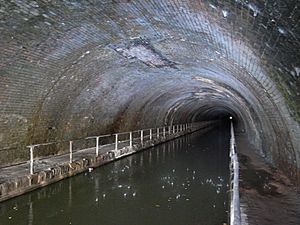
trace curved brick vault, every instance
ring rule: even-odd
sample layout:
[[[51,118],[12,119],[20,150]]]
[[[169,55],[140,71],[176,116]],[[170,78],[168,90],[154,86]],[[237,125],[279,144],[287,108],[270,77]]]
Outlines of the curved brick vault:
[[[28,144],[83,137],[90,135],[158,126],[173,123],[180,123],[225,117],[233,115],[237,123],[238,130],[246,132],[250,140],[267,159],[288,172],[292,177],[296,178],[296,168],[300,168],[300,50],[299,1],[275,0],[271,1],[251,0],[253,1],[235,0],[216,1],[212,0],[88,0],[84,1],[66,0],[0,0],[0,54],[0,165],[6,165],[26,160],[28,156],[25,146]]]

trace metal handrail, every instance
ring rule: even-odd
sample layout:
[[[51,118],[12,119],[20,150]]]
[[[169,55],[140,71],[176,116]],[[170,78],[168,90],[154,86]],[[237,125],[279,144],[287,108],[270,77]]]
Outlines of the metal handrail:
[[[236,150],[236,145],[235,140],[234,129],[232,121],[231,120],[230,131],[230,156],[231,160],[230,165],[230,178],[231,176],[230,185],[230,225],[241,225],[241,217],[240,206],[239,185],[239,165],[238,158]]]
[[[194,123],[178,124],[174,125],[174,124],[167,126],[154,128],[150,128],[125,132],[121,132],[113,134],[99,135],[91,136],[84,138],[80,139],[68,140],[64,140],[53,142],[34,144],[25,147],[29,148],[30,158],[29,165],[30,163],[30,175],[34,174],[34,151],[36,147],[62,143],[69,142],[69,162],[72,163],[73,161],[73,153],[74,151],[73,146],[73,142],[82,140],[95,139],[96,144],[95,145],[95,153],[98,158],[100,146],[99,142],[100,138],[110,137],[114,137],[115,141],[109,144],[101,145],[101,147],[114,144],[115,148],[111,150],[117,152],[119,149],[119,143],[124,143],[128,141],[129,145],[124,147],[133,148],[133,141],[138,140],[142,146],[149,136],[149,141],[161,138],[165,138],[168,136],[176,134],[185,131],[189,129],[191,130],[199,128],[203,126],[208,125],[216,121],[202,121],[200,122]],[[123,140],[119,140],[119,135],[128,135],[130,139]],[[137,137],[133,137],[134,132],[140,135]],[[149,132],[149,134],[145,135],[146,132]]]
[[[114,137],[116,142],[108,143],[116,145],[112,151],[116,151],[119,150],[119,143],[129,142],[128,147],[133,148],[133,140],[139,140],[143,146],[145,139],[149,137],[149,141],[154,140],[160,138],[165,138],[168,136],[182,132],[193,128],[197,128],[199,124],[203,124],[203,122],[199,123],[195,123],[179,124],[168,126],[155,128],[151,128],[139,130],[124,132],[117,133],[113,134],[100,135],[90,136],[85,138],[72,140],[65,140],[53,142],[34,144],[26,146],[29,150],[30,158],[29,165],[30,163],[30,175],[34,174],[34,151],[36,147],[62,143],[69,142],[69,162],[72,163],[73,161],[73,142],[76,141],[82,140],[95,139],[96,143],[95,146],[96,153],[95,151],[96,156],[99,156],[99,149],[100,147],[99,142],[100,138],[109,137]],[[129,135],[129,139],[122,141],[119,140],[119,135]],[[133,138],[133,133],[138,133],[136,132],[140,133],[140,138]],[[150,133],[148,135],[144,135],[145,131]],[[153,133],[156,135],[153,135],[152,131],[156,131]]]

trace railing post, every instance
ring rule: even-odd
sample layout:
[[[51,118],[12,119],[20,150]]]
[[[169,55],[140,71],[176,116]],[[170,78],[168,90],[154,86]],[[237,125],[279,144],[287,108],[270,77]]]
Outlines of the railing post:
[[[132,132],[130,132],[130,139],[129,137],[130,141],[130,148],[132,148]]]
[[[159,134],[160,130],[161,129],[157,128],[157,138],[159,138]]]
[[[100,155],[99,154],[99,137],[96,137],[96,156]]]
[[[176,133],[180,132],[179,131],[179,125],[177,125],[176,129]]]
[[[34,167],[33,169],[34,164],[33,166],[34,161],[33,157],[34,157],[33,153],[34,149],[34,146],[29,146],[30,150],[30,174],[33,175],[34,173]]]
[[[141,143],[143,146],[143,130],[141,130]]]
[[[171,134],[171,126],[168,126],[168,132],[170,136]]]
[[[72,148],[73,144],[73,141],[69,141],[69,154],[70,152],[69,158],[69,162],[72,163],[73,159],[73,154],[72,156],[73,152],[73,146]]]
[[[117,152],[118,148],[118,134],[115,134],[115,149]]]
[[[166,129],[167,128],[163,127],[163,137],[166,138]]]
[[[175,125],[173,125],[173,135],[175,132]]]
[[[150,140],[152,140],[152,129],[150,127],[150,135],[149,133],[150,137]]]

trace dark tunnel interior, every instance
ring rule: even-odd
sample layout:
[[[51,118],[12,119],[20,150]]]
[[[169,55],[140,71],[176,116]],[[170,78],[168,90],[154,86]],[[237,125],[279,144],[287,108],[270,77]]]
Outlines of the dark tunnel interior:
[[[237,0],[189,0],[185,1],[173,0],[102,0],[62,0],[58,1],[44,0],[0,0],[0,58],[0,166],[8,165],[27,160],[27,152],[26,145],[30,144],[72,139],[95,135],[166,125],[220,119],[234,118],[237,132],[244,132],[252,143],[267,160],[285,171],[291,177],[297,180],[297,171],[300,167],[300,51],[299,1],[271,0],[267,1],[255,0],[251,1]]]

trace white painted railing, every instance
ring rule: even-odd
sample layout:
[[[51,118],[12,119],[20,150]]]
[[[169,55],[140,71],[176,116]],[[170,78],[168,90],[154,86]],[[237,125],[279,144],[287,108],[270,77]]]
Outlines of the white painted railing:
[[[230,183],[230,225],[241,225],[240,201],[239,194],[239,166],[238,157],[236,151],[236,147],[234,131],[233,123],[231,121],[230,130],[230,136],[231,134],[230,141],[230,156],[231,160],[230,165],[230,178],[231,176]]]
[[[208,121],[206,122],[179,124],[170,126],[155,128],[150,128],[141,130],[133,131],[111,134],[95,136],[88,137],[81,139],[66,141],[51,142],[47,143],[28,145],[27,148],[29,148],[30,158],[29,164],[30,170],[30,174],[34,174],[34,162],[36,158],[34,155],[34,151],[38,150],[37,148],[42,146],[46,146],[58,144],[63,143],[69,143],[69,162],[72,163],[73,159],[74,150],[73,145],[75,141],[79,141],[93,139],[95,140],[95,155],[99,157],[100,143],[100,139],[105,138],[110,138],[114,137],[114,142],[112,141],[104,146],[113,145],[112,149],[107,150],[115,153],[121,148],[128,147],[132,148],[134,144],[139,144],[144,145],[148,141],[152,141],[156,139],[163,138],[183,132],[190,130],[197,130],[198,128],[208,126],[215,121]]]

